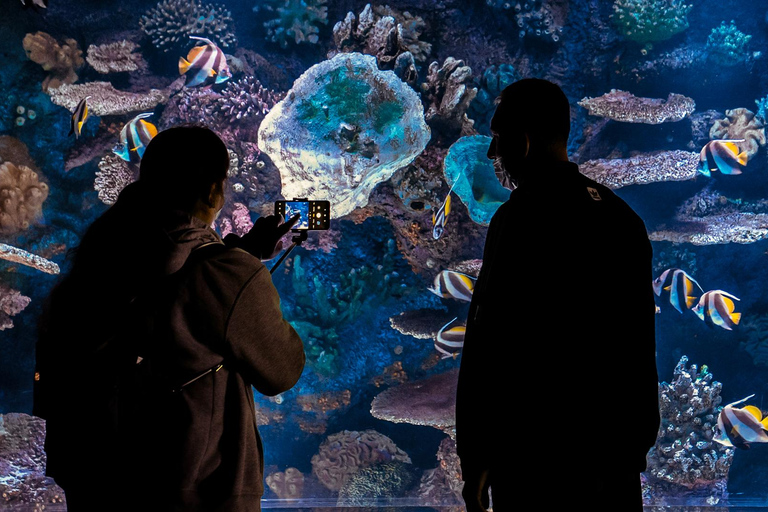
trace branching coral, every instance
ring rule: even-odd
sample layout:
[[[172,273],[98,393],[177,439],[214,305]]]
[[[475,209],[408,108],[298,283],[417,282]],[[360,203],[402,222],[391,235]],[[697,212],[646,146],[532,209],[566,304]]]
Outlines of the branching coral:
[[[327,25],[328,21],[327,16],[327,0],[267,0],[267,4],[254,6],[254,11],[267,11],[278,17],[265,22],[264,26],[267,30],[267,37],[270,41],[279,43],[282,48],[287,48],[290,43],[298,44],[304,42],[315,44],[319,41],[319,24]]]
[[[224,5],[203,3],[202,0],[163,0],[143,15],[140,21],[140,27],[151,39],[153,44],[156,48],[165,52],[186,50],[192,46],[189,36],[207,37],[224,49],[233,48],[237,43],[233,27],[233,20],[230,12]]]
[[[230,81],[221,93],[221,97],[217,98],[213,114],[221,118],[221,121],[230,124],[248,122],[258,125],[271,108],[282,99],[283,94],[264,88],[257,78],[248,76],[235,81]]]
[[[63,44],[59,44],[56,39],[44,32],[27,33],[23,40],[23,47],[29,59],[41,65],[49,74],[41,84],[44,91],[61,85],[74,83],[78,78],[76,71],[84,64],[82,53],[75,40],[70,38],[66,39]]]
[[[425,101],[429,106],[424,117],[428,123],[449,132],[468,133],[472,131],[472,121],[468,119],[466,113],[470,104],[477,94],[477,89],[472,86],[472,71],[469,66],[465,66],[463,61],[448,57],[441,66],[437,61],[431,63],[428,70],[427,82],[423,83],[421,87]]]
[[[102,74],[117,72],[130,72],[138,70],[144,63],[140,54],[133,52],[138,48],[137,44],[126,40],[122,40],[117,42],[97,46],[95,45],[90,45],[87,50],[86,61],[98,72]]]
[[[666,40],[688,28],[687,16],[693,5],[684,3],[684,0],[617,0],[614,2],[612,19],[621,34],[628,39],[643,44]]]
[[[699,161],[699,153],[677,150],[672,151],[663,151],[641,154],[624,159],[602,159],[590,160],[580,164],[580,172],[594,180],[613,189],[617,189],[628,185],[653,183],[667,181],[681,181],[693,179],[697,176],[697,168]]]
[[[385,462],[361,469],[349,477],[339,491],[338,507],[346,507],[365,506],[370,504],[371,500],[384,500],[402,497],[416,480],[416,476],[411,464],[398,461]]]
[[[742,151],[746,151],[749,160],[756,154],[760,147],[766,144],[765,124],[760,118],[756,117],[753,112],[745,108],[736,108],[725,112],[726,117],[723,119],[716,120],[710,130],[710,139],[742,139],[745,141],[736,143]]]
[[[752,36],[744,34],[736,27],[735,23],[732,19],[729,25],[724,21],[717,27],[712,30],[708,37],[706,46],[709,58],[719,65],[731,66],[746,61],[749,55],[747,48]]]
[[[166,103],[171,95],[183,85],[183,76],[164,90],[155,89],[142,93],[134,93],[116,90],[110,82],[90,82],[82,84],[64,85],[47,90],[53,103],[73,111],[81,99],[89,95],[88,103],[91,113],[98,116],[113,115],[120,115],[143,111],[150,111],[160,104]]]
[[[135,166],[133,166],[115,154],[110,152],[100,160],[94,183],[94,187],[98,192],[98,196],[101,201],[108,205],[114,204],[123,188],[134,181],[138,178]]]
[[[508,0],[486,0],[487,5],[513,13],[518,31],[518,35],[520,39],[531,37],[552,42],[557,42],[560,40],[562,29],[556,22],[550,9],[543,0],[522,0],[515,3]]]
[[[42,218],[42,204],[48,196],[49,189],[47,184],[40,180],[40,176],[30,168],[22,165],[17,166],[10,162],[5,162],[0,167],[0,234],[7,235],[14,234],[27,229],[30,224]]]
[[[13,324],[12,317],[24,310],[29,305],[31,298],[22,295],[19,291],[13,289],[0,282],[0,331],[12,328]]]
[[[679,121],[691,114],[695,108],[695,103],[693,99],[679,94],[670,93],[666,100],[651,98],[637,97],[625,91],[613,89],[608,93],[594,98],[586,97],[577,103],[587,109],[590,115],[605,117],[621,122],[655,124]]]
[[[659,402],[661,417],[661,425],[656,444],[649,452],[645,493],[657,498],[667,496],[679,497],[689,492],[705,493],[716,499],[723,496],[734,450],[713,441],[721,402],[722,384],[714,380],[707,367],[703,366],[699,369],[695,364],[688,366],[688,357],[682,356],[674,371],[675,380],[670,383],[662,382],[659,386]]]
[[[345,430],[330,436],[320,445],[318,453],[312,457],[311,461],[313,473],[326,488],[335,491],[339,491],[348,479],[359,470],[380,463],[394,461],[410,463],[410,457],[395,445],[390,438],[373,430],[366,430],[361,432]]]

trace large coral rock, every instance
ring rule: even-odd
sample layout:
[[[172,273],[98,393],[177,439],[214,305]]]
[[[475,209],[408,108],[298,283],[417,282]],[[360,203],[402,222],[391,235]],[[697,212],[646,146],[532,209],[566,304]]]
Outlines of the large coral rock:
[[[306,197],[317,200],[330,199],[332,217],[341,217],[368,203],[369,194],[376,184],[389,179],[395,171],[413,161],[426,146],[430,138],[430,131],[424,120],[423,108],[417,94],[392,72],[379,70],[374,57],[357,53],[338,55],[312,67],[297,79],[287,97],[271,109],[260,126],[258,142],[260,149],[267,153],[280,171],[284,198]]]
[[[79,78],[76,72],[84,63],[82,52],[74,39],[67,38],[62,45],[50,35],[41,31],[34,33],[28,33],[24,38],[22,44],[28,58],[40,65],[49,73],[42,83],[42,88],[47,91],[51,87],[57,87],[61,85],[74,83]]]
[[[48,195],[49,190],[48,185],[40,180],[40,176],[30,168],[22,165],[17,166],[10,162],[5,162],[0,167],[0,235],[10,235],[26,229],[42,217],[42,205]]]

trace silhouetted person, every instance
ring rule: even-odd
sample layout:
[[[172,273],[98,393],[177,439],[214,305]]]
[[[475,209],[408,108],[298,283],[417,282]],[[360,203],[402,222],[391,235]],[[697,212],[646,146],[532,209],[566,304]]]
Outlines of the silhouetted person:
[[[659,422],[652,281],[652,249],[643,222],[626,203],[607,188],[580,174],[577,165],[568,161],[567,148],[570,120],[569,102],[559,87],[545,80],[525,79],[504,88],[491,123],[492,139],[488,152],[501,179],[517,184],[508,201],[500,207],[489,225],[481,270],[473,294],[462,355],[457,398],[457,446],[465,485],[463,493],[469,512],[487,509],[490,485],[495,512],[508,512],[523,499],[547,510],[575,510],[579,507],[617,512],[642,510],[640,474],[645,468],[645,455],[655,441]]]
[[[278,241],[299,219],[283,223],[277,215],[258,219],[251,232],[243,237],[228,235],[225,244],[210,226],[224,204],[229,155],[224,143],[209,129],[198,127],[175,127],[159,133],[150,142],[141,162],[140,179],[124,188],[116,203],[90,226],[77,249],[70,270],[51,293],[41,321],[37,366],[42,390],[49,383],[66,383],[59,389],[45,389],[46,395],[60,393],[61,403],[76,410],[40,411],[48,419],[46,444],[48,472],[65,490],[70,510],[259,511],[263,485],[263,453],[256,424],[252,386],[265,395],[275,395],[291,388],[300,377],[305,360],[301,339],[281,314],[279,296],[261,259],[272,258],[281,247]],[[107,405],[100,402],[99,392],[120,402],[130,389],[116,397],[98,386],[124,385],[111,376],[123,370],[88,363],[107,359],[106,351],[131,350],[134,343],[144,343],[142,364],[151,364],[152,390],[144,400]],[[146,318],[136,313],[136,302],[151,312],[150,331],[141,330]],[[123,431],[117,439],[112,435],[113,419],[107,413],[116,411]],[[69,399],[80,392],[92,398],[84,402]],[[134,333],[152,332],[149,341]],[[136,418],[126,403],[136,407]],[[113,345],[117,334],[122,347]]]

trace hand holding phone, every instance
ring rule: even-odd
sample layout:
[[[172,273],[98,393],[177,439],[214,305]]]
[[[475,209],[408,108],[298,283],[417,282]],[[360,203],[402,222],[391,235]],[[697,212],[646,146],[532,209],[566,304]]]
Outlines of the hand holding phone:
[[[269,260],[275,257],[283,248],[281,238],[292,229],[300,221],[300,215],[297,214],[285,221],[282,215],[273,215],[258,218],[249,232],[241,238],[238,247],[254,255],[263,261]]]

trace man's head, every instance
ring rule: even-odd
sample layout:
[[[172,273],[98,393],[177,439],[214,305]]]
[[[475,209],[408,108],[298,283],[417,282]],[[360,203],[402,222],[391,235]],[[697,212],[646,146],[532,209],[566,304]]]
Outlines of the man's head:
[[[570,128],[570,106],[567,98],[558,85],[542,79],[523,79],[512,84],[505,88],[497,100],[497,107],[491,122],[491,130],[493,137],[487,156],[494,160],[498,172],[501,166],[515,180],[519,179],[520,168],[527,159],[546,159],[567,160],[567,144]]]
[[[192,213],[200,207],[208,207],[215,211],[221,208],[224,202],[223,184],[226,179],[229,166],[229,154],[223,141],[209,128],[194,126],[179,126],[162,131],[152,139],[146,149],[141,162],[139,179],[168,207]]]

